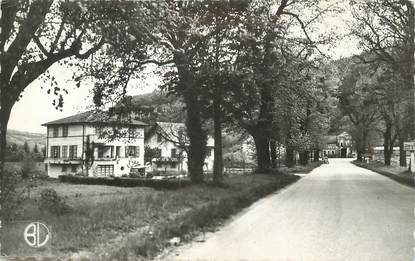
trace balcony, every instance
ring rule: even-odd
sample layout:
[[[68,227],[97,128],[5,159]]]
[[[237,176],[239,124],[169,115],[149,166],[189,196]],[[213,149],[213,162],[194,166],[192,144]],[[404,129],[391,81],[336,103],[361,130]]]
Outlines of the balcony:
[[[57,164],[81,164],[82,160],[81,158],[46,158],[44,161],[44,163]]]
[[[98,161],[114,161],[120,158],[118,157],[107,157],[101,156],[103,157],[98,157],[93,160]]]
[[[157,157],[159,158],[154,158],[152,161],[152,162],[157,163],[177,163],[181,160],[177,157]]]

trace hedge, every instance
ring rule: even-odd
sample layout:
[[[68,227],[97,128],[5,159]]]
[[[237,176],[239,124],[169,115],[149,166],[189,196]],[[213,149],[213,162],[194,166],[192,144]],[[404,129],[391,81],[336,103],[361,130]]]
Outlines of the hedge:
[[[165,188],[166,189],[174,189],[181,188],[187,186],[191,184],[190,180],[186,179],[166,179],[160,180],[144,178],[139,178],[117,177],[88,177],[80,176],[64,175],[60,175],[58,179],[62,182],[77,184],[96,185],[103,185],[125,187],[137,187],[144,186],[159,189]]]

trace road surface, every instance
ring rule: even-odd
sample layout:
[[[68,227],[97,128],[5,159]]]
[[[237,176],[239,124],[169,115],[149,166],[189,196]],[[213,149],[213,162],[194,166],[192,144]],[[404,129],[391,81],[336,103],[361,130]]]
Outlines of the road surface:
[[[332,159],[329,164],[319,167],[296,183],[281,192],[269,196],[257,202],[237,216],[220,230],[207,236],[205,242],[200,243],[194,242],[178,248],[161,259],[172,260],[349,260],[414,260],[414,200],[415,190],[368,170],[360,168],[350,163],[349,159]]]

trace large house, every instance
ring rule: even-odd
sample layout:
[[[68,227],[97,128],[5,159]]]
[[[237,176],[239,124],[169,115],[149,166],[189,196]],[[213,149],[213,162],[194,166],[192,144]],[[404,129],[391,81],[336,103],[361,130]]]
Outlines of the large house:
[[[152,172],[187,172],[187,156],[186,149],[189,144],[188,138],[186,134],[186,128],[184,123],[157,122],[152,126],[150,127],[145,136],[145,145],[159,152],[148,162],[148,170]],[[210,137],[208,137],[207,144],[207,152],[204,167],[204,171],[213,171],[213,156],[214,140]]]
[[[106,113],[100,112],[89,111],[43,124],[47,128],[45,169],[49,177],[55,177],[66,174],[79,174],[98,177],[127,175],[133,172],[141,173],[145,167],[144,164],[144,127],[149,125],[140,121],[131,119],[122,124],[119,118],[115,119]]]
[[[338,135],[326,136],[325,139],[325,146],[323,150],[325,156],[332,158],[343,158],[352,157],[353,155],[353,143],[351,135],[346,132],[342,132],[342,133]]]

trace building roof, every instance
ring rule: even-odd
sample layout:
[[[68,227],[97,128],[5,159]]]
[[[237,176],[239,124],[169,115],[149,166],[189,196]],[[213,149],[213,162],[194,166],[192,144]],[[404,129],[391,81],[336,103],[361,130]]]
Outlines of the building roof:
[[[103,124],[120,123],[120,119],[115,115],[110,115],[106,112],[99,111],[95,111],[91,110],[86,112],[81,113],[64,118],[49,122],[42,124],[42,126],[70,124],[90,123],[93,124]],[[132,119],[128,119],[122,124],[128,125],[143,126],[147,126],[148,124],[138,120]]]
[[[337,144],[337,136],[335,135],[328,135],[330,136],[325,136],[324,138],[324,142],[327,144]]]
[[[145,134],[146,138],[144,139],[147,139],[151,137],[153,133],[160,132],[166,138],[170,140],[180,142],[178,143],[184,142],[182,143],[188,144],[189,143],[186,131],[186,126],[184,123],[164,122],[156,122],[156,125],[152,128]],[[207,142],[207,146],[209,147],[213,147],[214,145],[214,139],[208,135]],[[181,142],[180,139],[180,135],[185,135],[183,140]]]

